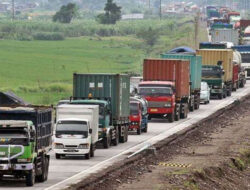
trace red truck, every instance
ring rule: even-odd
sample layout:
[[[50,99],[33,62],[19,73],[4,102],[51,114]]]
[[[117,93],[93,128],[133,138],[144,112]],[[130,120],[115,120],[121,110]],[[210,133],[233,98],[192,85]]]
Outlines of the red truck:
[[[140,103],[135,101],[130,101],[130,123],[129,128],[130,132],[132,130],[136,130],[138,135],[142,134],[141,133],[142,117],[142,112],[141,114],[142,110],[141,112],[142,109]]]
[[[148,108],[149,120],[152,118],[168,118],[169,122],[173,122],[178,120],[181,118],[186,118],[188,113],[188,107],[190,99],[190,81],[189,72],[190,66],[189,61],[180,60],[160,59],[145,59],[143,66],[143,82],[139,82],[139,92],[140,96],[144,97],[148,102]]]

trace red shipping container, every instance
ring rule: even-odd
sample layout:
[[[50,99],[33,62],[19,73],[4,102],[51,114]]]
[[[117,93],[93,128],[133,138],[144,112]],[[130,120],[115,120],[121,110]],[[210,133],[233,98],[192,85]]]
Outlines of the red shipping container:
[[[246,27],[250,26],[250,20],[240,20],[240,27],[243,28],[248,28]]]
[[[238,82],[239,65],[238,64],[234,64],[233,67],[233,80],[232,78],[233,82],[234,84],[237,80]]]
[[[190,75],[189,77],[190,62],[185,60],[180,60],[160,59],[146,59],[144,60],[143,69],[143,81],[171,81],[175,83],[176,93],[176,97],[179,98],[185,97],[189,96],[190,92]]]

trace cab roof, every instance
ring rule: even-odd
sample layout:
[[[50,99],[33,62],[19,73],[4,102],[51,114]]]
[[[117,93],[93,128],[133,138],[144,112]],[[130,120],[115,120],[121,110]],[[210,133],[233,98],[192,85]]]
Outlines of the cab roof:
[[[97,104],[101,104],[99,103],[104,104],[106,105],[107,103],[108,102],[104,100],[92,99],[86,99],[84,100],[73,100],[69,103],[74,104],[86,104],[84,103],[92,104],[90,103]]]
[[[156,85],[154,84],[161,85],[174,85],[174,82],[168,81],[143,81],[142,83],[141,81],[139,85],[148,85],[153,84]]]

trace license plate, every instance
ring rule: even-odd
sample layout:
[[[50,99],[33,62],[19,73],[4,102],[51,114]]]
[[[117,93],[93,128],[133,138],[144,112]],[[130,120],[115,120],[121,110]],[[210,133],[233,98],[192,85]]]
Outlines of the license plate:
[[[150,109],[151,112],[157,112],[159,110],[157,109]]]
[[[5,156],[5,152],[0,152],[0,156]]]
[[[69,150],[64,150],[64,152],[78,152],[78,150],[72,149],[67,149]]]

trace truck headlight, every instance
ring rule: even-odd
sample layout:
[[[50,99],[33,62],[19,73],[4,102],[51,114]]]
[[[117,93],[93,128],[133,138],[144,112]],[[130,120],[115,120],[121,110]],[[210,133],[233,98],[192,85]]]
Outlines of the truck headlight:
[[[64,147],[64,145],[60,143],[55,143],[54,145],[55,149],[63,149]]]
[[[168,107],[166,108],[172,107],[172,106],[171,102],[169,102],[165,104],[164,107]]]
[[[17,162],[21,163],[30,162],[32,161],[32,158],[26,158],[24,159],[17,159]]]
[[[86,144],[81,144],[79,145],[79,149],[88,149],[89,148],[89,144],[88,143]]]

